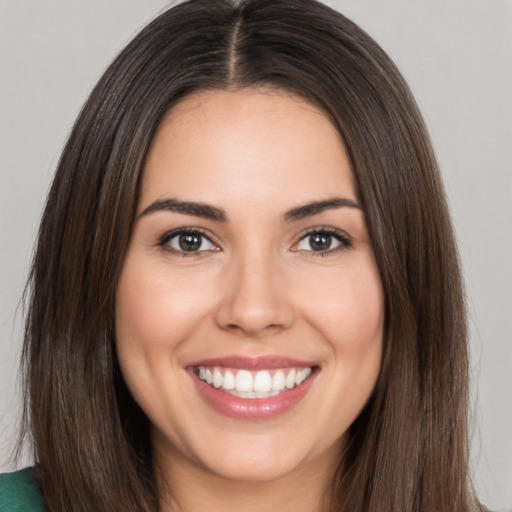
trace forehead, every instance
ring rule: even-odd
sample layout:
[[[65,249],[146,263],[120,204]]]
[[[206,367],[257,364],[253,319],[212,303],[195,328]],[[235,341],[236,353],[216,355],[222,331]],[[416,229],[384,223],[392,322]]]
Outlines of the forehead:
[[[166,114],[152,142],[144,170],[140,209],[156,199],[169,196],[214,203],[235,198],[241,201],[254,202],[259,198],[271,202],[285,193],[296,202],[324,199],[333,195],[334,191],[356,201],[349,161],[340,135],[327,116],[319,109],[303,99],[283,91],[264,89],[251,89],[238,91],[204,91],[190,95],[177,104]]]

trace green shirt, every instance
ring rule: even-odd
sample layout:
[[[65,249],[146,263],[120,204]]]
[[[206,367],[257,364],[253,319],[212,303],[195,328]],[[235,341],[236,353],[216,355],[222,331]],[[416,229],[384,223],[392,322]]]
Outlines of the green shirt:
[[[33,468],[27,468],[23,470],[11,473],[0,474],[0,512],[43,512],[44,508],[39,494]]]

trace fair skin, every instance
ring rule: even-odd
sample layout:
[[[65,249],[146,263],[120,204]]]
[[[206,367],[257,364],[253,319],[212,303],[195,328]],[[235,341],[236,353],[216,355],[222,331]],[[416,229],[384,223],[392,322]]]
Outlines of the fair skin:
[[[137,217],[117,291],[116,331],[119,360],[127,385],[151,422],[155,464],[161,482],[166,483],[184,511],[320,511],[344,447],[347,430],[371,395],[380,372],[384,307],[382,287],[363,213],[359,205],[346,152],[337,131],[322,112],[302,99],[280,91],[255,89],[238,91],[204,91],[185,98],[168,113],[154,137],[145,166]],[[216,390],[198,377],[197,361],[217,360],[223,372],[240,370],[229,356],[257,363],[259,371],[272,376],[279,366],[285,372],[311,367],[311,375],[302,383],[269,399],[233,397],[222,387]],[[250,401],[260,400],[254,415],[243,413]],[[280,408],[284,397],[298,396],[290,406]],[[268,372],[260,366],[277,359]],[[217,398],[212,403],[205,398],[211,390]],[[164,498],[161,510],[171,510]],[[297,209],[315,203],[316,207]]]

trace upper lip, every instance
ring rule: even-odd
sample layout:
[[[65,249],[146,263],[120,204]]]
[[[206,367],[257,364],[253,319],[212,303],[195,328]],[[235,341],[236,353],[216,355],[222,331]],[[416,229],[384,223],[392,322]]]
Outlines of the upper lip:
[[[306,361],[279,355],[271,355],[256,357],[250,357],[238,355],[230,355],[230,356],[206,359],[187,364],[188,367],[195,367],[199,366],[210,367],[220,367],[250,370],[275,369],[293,367],[312,367],[316,365],[314,362]]]

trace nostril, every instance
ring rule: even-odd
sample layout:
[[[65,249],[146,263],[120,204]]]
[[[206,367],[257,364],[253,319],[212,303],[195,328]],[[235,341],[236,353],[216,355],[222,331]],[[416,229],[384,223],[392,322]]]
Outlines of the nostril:
[[[244,258],[244,261],[233,261],[224,277],[222,289],[219,290],[217,310],[214,312],[216,325],[221,328],[233,333],[256,338],[288,328],[293,323],[295,310],[293,302],[293,296],[288,292],[289,288],[283,281],[286,277],[276,277],[270,267],[272,262],[262,262],[263,257],[255,262],[255,257],[249,261]]]
[[[286,327],[283,325],[274,324],[264,325],[259,325],[255,323],[250,323],[245,322],[240,324],[235,323],[231,323],[222,328],[226,329],[224,330],[230,331],[235,334],[256,338],[263,336],[269,335],[275,333],[284,329]]]

